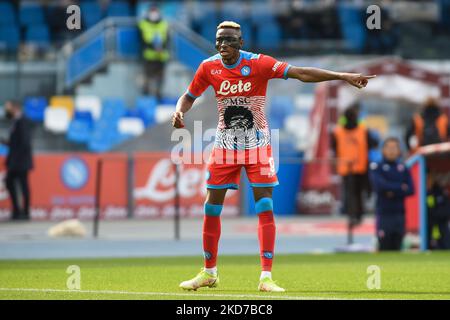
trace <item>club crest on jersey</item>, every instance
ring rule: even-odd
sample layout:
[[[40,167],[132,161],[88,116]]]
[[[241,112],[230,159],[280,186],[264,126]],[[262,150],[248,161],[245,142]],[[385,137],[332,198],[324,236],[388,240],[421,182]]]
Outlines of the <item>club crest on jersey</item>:
[[[217,94],[224,95],[239,93],[248,92],[251,90],[251,82],[245,82],[245,83],[241,80],[236,84],[231,84],[230,81],[226,80],[221,82],[219,90],[218,89]]]
[[[252,69],[248,66],[243,66],[240,71],[242,76],[248,76],[250,74],[251,70]]]

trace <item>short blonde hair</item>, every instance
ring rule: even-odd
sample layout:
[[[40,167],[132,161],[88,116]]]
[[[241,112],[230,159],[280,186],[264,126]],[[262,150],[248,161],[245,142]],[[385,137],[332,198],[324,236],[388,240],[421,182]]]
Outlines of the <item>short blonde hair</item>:
[[[238,23],[237,23],[233,21],[223,21],[217,26],[217,30],[224,28],[228,28],[239,29],[240,31],[241,27]]]

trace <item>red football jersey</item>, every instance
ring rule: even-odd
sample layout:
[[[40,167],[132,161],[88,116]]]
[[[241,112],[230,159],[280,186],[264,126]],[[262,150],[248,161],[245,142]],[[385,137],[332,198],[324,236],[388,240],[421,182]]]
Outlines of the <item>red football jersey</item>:
[[[215,147],[226,149],[249,149],[270,144],[270,133],[264,110],[268,80],[275,78],[282,78],[287,79],[287,72],[290,66],[285,62],[280,62],[270,56],[248,52],[241,50],[239,60],[233,65],[225,65],[219,53],[203,61],[199,67],[188,89],[187,94],[194,98],[198,97],[211,85],[214,89],[217,101],[219,120],[216,134]]]

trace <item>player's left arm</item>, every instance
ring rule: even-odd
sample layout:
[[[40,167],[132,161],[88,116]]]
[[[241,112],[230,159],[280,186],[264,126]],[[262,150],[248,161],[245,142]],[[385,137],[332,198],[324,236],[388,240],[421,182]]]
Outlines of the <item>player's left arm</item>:
[[[287,72],[287,77],[290,78],[297,79],[303,82],[318,82],[334,80],[341,80],[345,81],[351,85],[356,87],[360,89],[365,87],[370,79],[375,78],[377,75],[371,75],[367,76],[359,73],[347,73],[330,71],[328,70],[310,67],[300,67],[290,66]]]

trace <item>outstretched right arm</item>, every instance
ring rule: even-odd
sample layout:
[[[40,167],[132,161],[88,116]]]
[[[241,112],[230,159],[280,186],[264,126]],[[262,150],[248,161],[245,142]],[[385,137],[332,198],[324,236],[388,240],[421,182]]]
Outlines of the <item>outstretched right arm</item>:
[[[188,112],[191,108],[195,100],[195,99],[186,93],[181,96],[177,102],[176,109],[172,117],[172,125],[176,128],[183,128],[184,126],[184,113]]]

